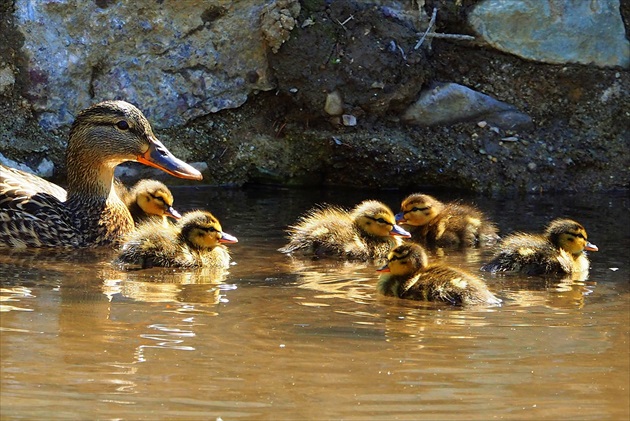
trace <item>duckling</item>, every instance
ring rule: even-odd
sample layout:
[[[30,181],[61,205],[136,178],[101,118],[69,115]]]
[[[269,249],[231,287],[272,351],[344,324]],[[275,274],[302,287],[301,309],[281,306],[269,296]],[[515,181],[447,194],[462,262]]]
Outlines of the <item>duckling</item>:
[[[366,260],[385,258],[390,250],[403,242],[400,237],[409,237],[410,234],[395,224],[394,214],[385,204],[374,200],[367,200],[360,203],[350,212],[339,207],[329,206],[313,209],[299,219],[297,224],[289,228],[289,243],[278,250],[284,253],[300,252],[317,256],[336,256],[349,259]]]
[[[173,195],[166,185],[157,180],[145,179],[138,181],[130,190],[119,180],[115,178],[114,185],[117,193],[128,208],[136,225],[151,218],[156,218],[168,225],[167,216],[177,220],[182,217],[173,207]]]
[[[135,228],[129,211],[113,188],[114,170],[117,165],[126,161],[135,161],[158,168],[176,177],[199,180],[203,177],[196,169],[173,156],[155,136],[149,123],[140,110],[125,101],[105,101],[81,111],[71,127],[66,155],[67,181],[67,199],[63,199],[63,189],[36,176],[0,165],[0,247],[24,248],[29,247],[91,247],[112,244]]]
[[[229,250],[222,244],[237,243],[237,238],[223,231],[219,222],[210,212],[198,210],[185,213],[177,223],[165,226],[161,221],[150,220],[139,225],[137,230],[128,235],[114,263],[124,266],[139,264],[143,269],[153,267],[178,267],[182,268],[213,267],[228,268],[230,261]]]
[[[395,248],[388,254],[388,263],[376,271],[381,274],[377,286],[377,291],[384,295],[408,299],[428,301],[444,301],[455,305],[470,304],[487,304],[498,305],[502,301],[490,292],[483,280],[470,273],[444,265],[429,263],[428,256],[422,246],[412,242],[408,242]]]
[[[416,193],[411,195],[404,199],[401,205],[401,212],[396,215],[396,222],[411,233],[413,240],[431,247],[473,247],[483,244],[495,243],[498,239],[496,226],[484,216],[482,212],[473,206],[453,202],[449,203],[443,203],[428,195]]]
[[[558,274],[569,274],[588,271],[590,264],[584,251],[598,251],[598,247],[588,241],[585,228],[576,221],[560,218],[550,222],[542,235],[522,233],[516,233],[504,238],[498,246],[498,251],[490,262],[483,266],[481,270],[492,272],[519,272],[531,275]]]

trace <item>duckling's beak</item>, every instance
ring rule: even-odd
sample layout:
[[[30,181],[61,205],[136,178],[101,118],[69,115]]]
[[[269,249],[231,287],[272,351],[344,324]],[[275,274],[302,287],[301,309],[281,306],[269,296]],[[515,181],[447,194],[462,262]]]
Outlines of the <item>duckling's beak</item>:
[[[150,140],[150,146],[146,152],[137,156],[137,161],[143,164],[157,168],[173,176],[186,179],[201,180],[202,178],[202,174],[190,165],[175,157],[160,141],[153,137]]]
[[[219,243],[237,243],[238,241],[239,240],[235,237],[227,233],[223,232],[221,234],[221,239],[220,237]]]
[[[177,220],[181,218],[181,214],[171,206],[167,206],[165,210],[165,215],[172,217],[172,218]]]
[[[386,264],[380,268],[376,270],[376,272],[381,273],[388,273],[390,272],[390,268],[389,268],[388,264]]]
[[[584,250],[591,251],[598,251],[598,247],[595,245],[589,242],[587,242],[584,248]]]
[[[403,211],[399,213],[395,215],[395,221],[398,223],[404,223],[406,222]]]
[[[392,229],[389,234],[391,236],[399,236],[407,238],[411,238],[411,234],[399,226],[397,225],[393,225]]]

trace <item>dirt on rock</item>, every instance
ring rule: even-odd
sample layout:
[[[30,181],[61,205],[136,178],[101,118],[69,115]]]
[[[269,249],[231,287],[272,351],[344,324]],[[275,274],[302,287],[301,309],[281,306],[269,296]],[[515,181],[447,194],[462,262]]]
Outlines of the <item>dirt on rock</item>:
[[[338,185],[371,188],[455,188],[488,193],[613,190],[630,188],[630,113],[630,72],[577,65],[552,65],[530,62],[477,45],[473,42],[434,39],[416,49],[419,38],[418,16],[381,6],[352,2],[303,1],[297,26],[277,53],[269,52],[269,62],[276,79],[277,90],[255,94],[242,107],[202,117],[185,126],[158,131],[158,137],[180,158],[208,163],[204,182],[223,185],[262,183],[286,185]],[[401,112],[416,99],[420,90],[433,82],[455,82],[515,106],[533,119],[533,126],[515,133],[475,121],[435,127],[407,126],[400,121]],[[37,164],[45,155],[59,166],[54,178],[64,180],[63,153],[67,131],[41,133],[25,99],[21,97],[19,80],[15,90],[0,100],[0,112],[9,117],[0,121],[0,147],[5,156],[17,161]],[[452,2],[435,0],[426,2],[425,11],[438,7],[437,28],[439,32],[470,34],[463,17],[475,1]],[[326,97],[336,91],[341,99],[342,113],[356,117],[356,126],[342,124],[342,116],[325,112]],[[627,23],[627,7],[621,10]]]

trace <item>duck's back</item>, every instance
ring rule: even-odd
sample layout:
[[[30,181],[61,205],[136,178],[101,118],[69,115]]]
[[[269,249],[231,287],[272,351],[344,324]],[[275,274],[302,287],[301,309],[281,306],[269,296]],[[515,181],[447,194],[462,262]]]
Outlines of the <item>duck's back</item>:
[[[128,235],[122,247],[116,260],[116,263],[126,265],[139,266],[143,268],[148,268],[156,266],[162,267],[183,266],[191,266],[189,262],[194,261],[194,256],[186,247],[182,247],[177,237],[177,232],[173,229],[165,229],[161,223],[154,221],[149,221],[139,226],[137,230]]]
[[[556,274],[562,274],[571,272],[570,262],[565,258],[561,258],[560,251],[543,236],[520,233],[507,236],[498,246],[498,251],[490,262],[483,266],[481,270],[492,272],[519,272],[531,275]]]
[[[497,240],[497,230],[495,225],[487,219],[481,211],[472,206],[456,203],[449,203],[444,208],[428,225],[425,230],[426,244],[439,247],[473,247],[483,243],[490,243]]]
[[[457,305],[466,304],[499,304],[501,301],[492,294],[482,280],[469,273],[445,266],[439,265],[431,265],[426,268],[415,275],[416,281],[401,297],[406,298],[434,301],[442,301]]]
[[[358,237],[352,220],[345,210],[333,206],[314,210],[300,219],[296,225],[290,227],[289,234],[290,242],[279,250],[285,253],[299,253],[318,256],[342,256],[346,255],[353,256],[360,254],[365,248]]]

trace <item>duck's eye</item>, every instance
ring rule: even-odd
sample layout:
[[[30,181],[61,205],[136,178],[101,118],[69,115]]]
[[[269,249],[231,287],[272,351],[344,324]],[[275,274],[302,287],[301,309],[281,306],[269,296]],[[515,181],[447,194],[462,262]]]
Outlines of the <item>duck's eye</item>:
[[[382,218],[379,218],[375,220],[378,222],[384,224],[390,224],[387,221]]]
[[[123,120],[116,122],[116,127],[121,130],[127,130],[129,129],[129,125],[127,121]]]
[[[164,204],[165,204],[165,200],[160,196],[158,196],[150,194],[150,195],[154,201],[160,202]]]

